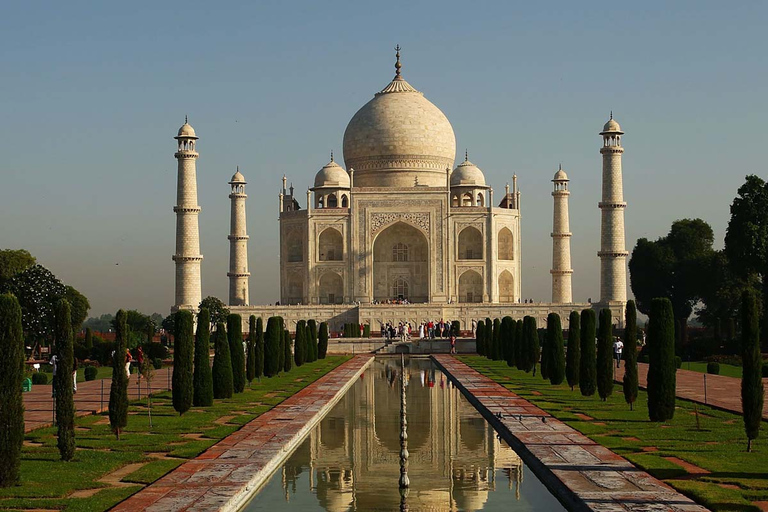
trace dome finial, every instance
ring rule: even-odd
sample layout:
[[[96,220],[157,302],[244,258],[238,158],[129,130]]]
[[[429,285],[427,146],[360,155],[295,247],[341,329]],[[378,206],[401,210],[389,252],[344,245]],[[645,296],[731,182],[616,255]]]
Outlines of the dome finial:
[[[188,115],[185,115],[185,124],[188,124]]]
[[[396,74],[395,79],[402,79],[400,70],[402,66],[400,62],[400,47],[398,43],[395,48],[396,52],[396,64],[395,62]]]
[[[560,162],[559,166],[559,170],[562,170],[562,165]]]
[[[468,162],[468,151],[469,150],[465,149],[465,162]]]
[[[333,151],[332,149],[330,152],[330,161],[333,162],[334,162],[334,158]]]
[[[613,119],[612,110],[610,112],[610,117],[611,121]]]

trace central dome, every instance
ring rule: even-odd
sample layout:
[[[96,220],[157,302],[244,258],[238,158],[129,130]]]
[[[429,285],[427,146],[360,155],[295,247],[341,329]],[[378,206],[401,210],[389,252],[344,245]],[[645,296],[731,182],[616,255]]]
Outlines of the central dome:
[[[451,124],[442,112],[400,76],[400,65],[398,52],[397,74],[391,83],[366,104],[353,116],[346,129],[343,142],[344,161],[348,170],[354,169],[354,187],[410,187],[415,184],[439,187],[446,187],[446,169],[453,168],[456,146],[455,137]]]

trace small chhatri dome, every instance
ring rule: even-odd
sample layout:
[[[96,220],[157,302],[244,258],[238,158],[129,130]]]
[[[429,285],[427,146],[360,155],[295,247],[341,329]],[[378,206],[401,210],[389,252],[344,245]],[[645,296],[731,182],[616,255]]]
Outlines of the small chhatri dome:
[[[239,170],[239,166],[238,165],[236,172],[232,177],[230,184],[240,183],[245,184],[246,184],[246,182],[243,175],[241,174]]]
[[[560,166],[558,171],[555,173],[554,178],[552,181],[569,181],[567,174],[563,170],[561,166]]]
[[[618,122],[614,120],[612,114],[611,110],[610,118],[608,122],[604,124],[603,130],[600,135],[610,133],[614,133],[623,134],[621,128]]]
[[[331,161],[322,168],[316,175],[314,183],[314,188],[350,188],[350,178],[347,172],[333,160],[333,156],[331,153]]]
[[[475,165],[468,160],[468,155],[465,151],[465,161],[460,164],[455,168],[450,177],[450,183],[451,187],[464,186],[470,186],[485,187],[486,185],[483,172]]]
[[[188,123],[188,119],[185,115],[185,123],[179,128],[177,137],[197,138],[195,131],[192,126]]]

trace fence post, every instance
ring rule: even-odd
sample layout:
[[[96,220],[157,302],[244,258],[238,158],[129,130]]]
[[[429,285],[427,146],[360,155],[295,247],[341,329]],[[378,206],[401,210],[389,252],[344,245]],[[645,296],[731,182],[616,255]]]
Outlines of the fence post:
[[[704,403],[707,404],[707,375],[708,374],[704,373]]]

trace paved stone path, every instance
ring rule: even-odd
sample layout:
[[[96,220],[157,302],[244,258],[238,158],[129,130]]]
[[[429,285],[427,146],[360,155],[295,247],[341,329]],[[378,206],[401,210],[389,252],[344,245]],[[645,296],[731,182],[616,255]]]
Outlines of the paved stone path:
[[[24,416],[25,422],[25,432],[52,425],[53,421],[54,400],[51,396],[52,385],[33,385],[32,390],[23,394],[25,410]],[[100,413],[108,409],[111,378],[90,381],[78,382],[78,391],[74,396],[77,417]],[[155,371],[152,381],[152,392],[156,393],[170,389],[172,370],[171,366]],[[133,374],[128,385],[129,401],[147,397],[146,381],[141,379],[141,389],[139,389],[137,375]]]
[[[252,491],[260,487],[325,414],[333,407],[373,360],[371,354],[354,357],[216,444],[196,458],[185,463],[167,475],[116,506],[112,511],[129,512],[140,510],[160,512],[185,511],[238,510],[250,497]]]
[[[699,403],[703,403],[741,414],[742,410],[741,401],[741,379],[737,378],[718,375],[710,375],[699,372],[680,369],[676,371],[676,396]],[[640,386],[645,390],[647,383],[648,364],[638,362],[638,374]],[[616,369],[615,377],[617,382],[621,382],[624,374],[624,362],[620,368]],[[765,403],[768,404],[768,379],[763,379],[766,394]],[[768,419],[768,407],[763,408],[763,418]],[[706,402],[705,399],[705,375],[706,377]]]
[[[449,355],[434,355],[433,358],[493,425],[501,435],[554,494],[573,511],[590,510],[604,512],[642,511],[667,512],[703,512],[707,510],[647,473],[638,469],[625,459],[593,441],[512,392]]]

